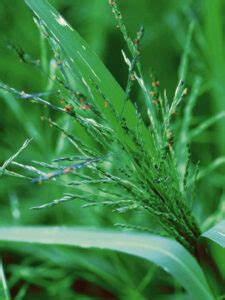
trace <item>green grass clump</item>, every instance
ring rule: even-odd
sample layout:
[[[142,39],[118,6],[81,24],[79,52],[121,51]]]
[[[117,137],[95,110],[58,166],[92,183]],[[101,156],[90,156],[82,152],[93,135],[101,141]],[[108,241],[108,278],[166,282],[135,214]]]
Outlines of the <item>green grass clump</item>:
[[[1,83],[1,88],[25,100],[40,103],[66,115],[72,119],[80,132],[76,136],[63,129],[60,124],[49,120],[50,124],[62,132],[75,147],[74,151],[82,157],[73,157],[75,164],[64,166],[60,163],[65,160],[58,160],[57,164],[40,165],[49,168],[56,168],[55,172],[42,176],[34,181],[41,182],[52,179],[60,184],[72,186],[75,194],[63,196],[60,200],[54,201],[54,204],[79,198],[75,195],[84,194],[83,198],[90,202],[87,206],[98,205],[113,206],[114,211],[121,212],[137,210],[147,210],[158,222],[163,231],[180,242],[192,252],[195,252],[196,242],[200,234],[200,229],[191,213],[190,203],[186,201],[186,194],[191,187],[186,184],[186,174],[180,174],[177,163],[177,159],[174,147],[174,120],[185,93],[185,85],[181,77],[172,102],[168,100],[166,94],[160,95],[159,81],[154,78],[149,87],[143,79],[140,58],[140,46],[143,35],[143,28],[138,32],[134,42],[128,35],[116,3],[112,2],[112,8],[131,54],[130,60],[123,52],[125,61],[129,67],[127,85],[125,92],[121,98],[122,102],[115,107],[112,99],[100,86],[97,74],[94,80],[87,77],[89,73],[84,73],[84,78],[77,75],[79,82],[83,81],[82,91],[73,88],[72,84],[74,72],[71,73],[71,60],[67,57],[57,39],[45,26],[42,21],[37,21],[43,34],[49,41],[52,47],[57,67],[56,75],[51,79],[56,81],[57,91],[51,91],[63,99],[64,107],[53,104],[43,98],[44,94],[30,94],[18,91]],[[88,165],[90,170],[85,181],[79,183],[61,181],[57,176],[73,172],[76,177],[77,169]],[[139,85],[143,93],[144,105],[148,115],[144,120],[136,104],[129,100],[134,84]],[[93,182],[91,190],[86,194],[82,189],[82,185],[86,185]],[[184,169],[188,169],[188,161],[180,161]],[[185,60],[189,54],[185,51],[182,68],[185,69]],[[186,151],[187,143],[181,145],[182,151]],[[62,18],[58,20],[65,22]],[[42,208],[47,206],[41,204]],[[106,84],[110,86],[110,81]]]
[[[202,82],[199,76],[194,77],[192,88],[188,88],[186,82],[194,28],[194,22],[190,24],[179,69],[179,79],[173,97],[169,97],[154,73],[146,81],[142,67],[141,56],[144,31],[142,25],[133,40],[129,35],[116,1],[110,1],[111,8],[128,49],[121,52],[128,71],[124,90],[76,31],[45,1],[25,0],[35,13],[35,21],[41,34],[42,57],[40,61],[32,58],[20,48],[11,45],[23,63],[30,65],[46,78],[44,92],[25,92],[1,82],[0,87],[5,98],[13,96],[23,101],[40,104],[49,110],[42,112],[40,127],[44,123],[54,130],[53,141],[54,151],[50,158],[46,153],[46,161],[40,161],[34,157],[30,163],[22,163],[17,160],[18,155],[28,146],[30,140],[26,141],[19,150],[4,163],[0,169],[0,175],[13,176],[27,180],[34,190],[40,190],[43,186],[49,188],[48,195],[52,200],[29,206],[32,211],[60,209],[59,205],[70,202],[83,201],[83,208],[98,209],[109,214],[113,212],[135,216],[143,214],[150,220],[148,226],[127,221],[115,223],[119,227],[158,234],[156,238],[149,234],[148,246],[144,246],[144,236],[116,235],[99,231],[95,234],[77,229],[70,231],[42,228],[12,229],[11,238],[7,237],[4,227],[0,233],[0,238],[5,241],[20,241],[38,243],[73,245],[83,247],[97,247],[120,251],[142,257],[154,262],[174,276],[190,295],[198,295],[199,299],[212,299],[223,292],[221,272],[204,246],[199,246],[202,233],[199,222],[192,212],[193,204],[196,198],[196,182],[225,161],[223,157],[199,172],[199,163],[191,164],[190,142],[225,116],[223,111],[197,126],[193,126],[193,112]],[[43,153],[47,152],[48,140],[37,135],[44,146]],[[212,236],[218,235],[219,226],[212,235],[207,233],[202,236],[213,240]],[[50,193],[54,188],[63,193],[56,197]],[[213,282],[210,272],[217,277],[218,283]],[[141,96],[137,102],[135,95],[138,90]],[[156,241],[160,243],[158,248],[151,245]],[[216,243],[223,247],[220,239],[216,239]],[[49,44],[51,51],[45,47],[46,40]],[[187,276],[185,280],[180,279],[182,273]],[[115,244],[107,241],[113,237]],[[10,171],[9,167],[15,167],[16,171]],[[165,245],[169,250],[161,250]],[[200,277],[199,282],[192,279]],[[198,260],[199,264],[194,260],[193,256]],[[184,264],[180,256],[184,257]],[[33,126],[31,132],[35,132]],[[178,243],[169,239],[175,239]]]

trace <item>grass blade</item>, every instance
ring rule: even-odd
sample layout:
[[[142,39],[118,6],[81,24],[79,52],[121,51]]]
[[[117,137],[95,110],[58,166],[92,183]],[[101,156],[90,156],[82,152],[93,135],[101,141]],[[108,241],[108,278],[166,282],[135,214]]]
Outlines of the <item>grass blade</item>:
[[[196,128],[191,131],[190,134],[189,138],[192,139],[199,135],[200,134],[211,126],[225,117],[225,111],[222,111],[212,117],[207,119],[207,120],[202,123]]]
[[[210,229],[202,234],[202,237],[207,239],[210,241],[207,243],[210,251],[217,267],[221,275],[222,281],[222,286],[221,284],[222,291],[220,292],[224,293],[225,291],[225,284],[224,286],[225,278],[225,264],[223,263],[225,259],[225,220],[223,220],[215,226]],[[217,280],[218,281],[216,276],[214,276],[215,280]]]
[[[212,163],[211,163],[206,167],[199,171],[201,172],[198,173],[197,180],[201,180],[203,178],[209,175],[218,168],[225,163],[225,158],[224,156],[216,158]]]
[[[225,248],[225,221],[223,221],[221,222],[209,230],[203,233],[202,236],[206,238],[211,240],[219,245],[223,248]]]
[[[0,240],[2,241],[35,243],[46,244],[75,246],[85,248],[92,248],[107,249],[121,252],[141,257],[155,263],[173,276],[187,291],[192,299],[205,300],[211,300],[213,297],[210,291],[201,268],[187,250],[184,249],[180,244],[173,240],[166,238],[153,235],[109,231],[103,230],[95,230],[84,228],[35,227],[2,227],[0,230]]]
[[[186,80],[187,68],[188,70],[189,57],[191,50],[191,45],[194,28],[195,25],[194,22],[192,22],[189,27],[189,28],[186,40],[184,51],[181,61],[181,65],[180,63],[178,78],[181,79],[185,81]]]
[[[0,261],[0,299],[5,300],[9,300],[11,299],[8,288],[4,272],[2,261]]]
[[[98,93],[96,96],[96,85],[104,96],[109,100],[119,117],[124,101],[126,98],[126,94],[108,70],[88,45],[81,37],[59,14],[47,1],[43,0],[36,1],[34,0],[24,0],[33,11],[38,19],[40,19],[42,23],[58,45],[63,54],[63,56],[70,68],[71,73],[75,79],[80,77],[80,80],[94,97],[95,104],[110,124],[117,134],[120,141],[130,147],[135,149],[135,145],[131,138],[124,134],[121,125],[116,116],[108,107],[105,107],[104,102],[100,99]],[[132,128],[136,128],[137,122],[135,115],[136,109],[129,99],[126,104],[126,108],[123,115],[126,120],[129,127]],[[146,149],[150,149],[153,156],[154,150],[152,138],[149,134],[148,131],[143,122],[141,125],[141,130],[144,137],[144,141]]]

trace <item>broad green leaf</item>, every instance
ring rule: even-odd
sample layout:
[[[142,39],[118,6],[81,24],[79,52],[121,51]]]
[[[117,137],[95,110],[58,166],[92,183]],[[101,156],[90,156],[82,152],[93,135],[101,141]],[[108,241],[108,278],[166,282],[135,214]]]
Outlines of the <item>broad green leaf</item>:
[[[167,238],[152,235],[132,233],[117,232],[102,230],[95,230],[84,228],[36,227],[24,227],[4,227],[0,228],[0,241],[22,242],[59,245],[67,245],[85,248],[92,248],[107,249],[121,252],[141,257],[150,261],[161,267],[167,272],[171,274],[187,291],[191,299],[205,300],[208,299],[214,299],[210,291],[202,270],[196,261],[187,250],[175,241]]]
[[[46,0],[24,0],[27,4],[34,12],[38,19],[40,19],[47,30],[57,43],[63,53],[63,56],[66,60],[70,70],[75,79],[80,78],[85,84],[91,92],[98,107],[116,133],[121,142],[130,148],[135,150],[135,145],[132,139],[127,135],[125,135],[120,123],[110,108],[105,106],[104,102],[96,91],[96,85],[110,102],[111,102],[118,115],[120,114],[126,97],[123,90],[94,52],[90,48],[86,42],[82,38]],[[127,102],[124,113],[128,125],[132,128],[136,128],[138,122],[136,118],[135,107],[129,100]],[[141,129],[143,136],[143,141],[147,150],[153,155],[155,154],[152,138],[143,122],[141,125]]]
[[[204,237],[211,240],[219,245],[224,248],[225,248],[225,221],[223,221],[218,224],[201,235]]]

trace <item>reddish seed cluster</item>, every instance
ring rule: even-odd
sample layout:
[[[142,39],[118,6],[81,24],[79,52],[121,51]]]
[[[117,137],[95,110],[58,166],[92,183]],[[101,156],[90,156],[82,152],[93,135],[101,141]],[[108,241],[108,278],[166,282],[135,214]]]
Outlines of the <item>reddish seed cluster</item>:
[[[140,45],[141,40],[141,36],[139,34],[138,36],[134,41],[134,43],[137,49],[137,51]],[[139,54],[140,54],[140,53],[139,52]]]
[[[152,101],[154,105],[158,105],[159,103],[159,97],[158,99],[159,95],[159,94],[154,91],[150,91],[150,95],[153,99],[153,101]]]
[[[66,174],[70,173],[73,169],[74,168],[69,167],[67,169],[66,167],[63,171],[64,174]]]
[[[159,81],[155,79],[156,80],[153,80],[151,84],[152,88],[153,89],[149,91],[151,92],[149,92],[151,97],[152,97],[152,101],[154,105],[158,105],[160,102],[160,94],[158,88],[160,86],[160,82]],[[153,77],[153,75],[150,76]]]
[[[86,104],[85,104],[83,99],[80,100],[80,104],[79,108],[82,110],[89,110],[91,109],[90,105]],[[72,105],[70,104],[68,104],[64,106],[64,111],[68,113],[74,113],[74,109]],[[65,104],[67,102],[63,99],[60,100],[61,104]],[[106,103],[105,106],[106,108]]]
[[[74,111],[72,105],[69,104],[64,107],[64,111],[68,113],[72,113]]]
[[[140,41],[139,39],[135,39],[134,42],[134,43],[137,47],[138,45],[139,47]]]

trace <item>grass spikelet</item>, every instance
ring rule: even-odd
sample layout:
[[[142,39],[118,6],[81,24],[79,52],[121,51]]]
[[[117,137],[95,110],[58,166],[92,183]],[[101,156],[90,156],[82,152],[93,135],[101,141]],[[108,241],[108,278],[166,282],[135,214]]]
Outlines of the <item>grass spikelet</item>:
[[[87,159],[86,161],[78,163],[65,167],[64,167],[59,170],[48,174],[34,179],[31,181],[34,183],[40,183],[44,181],[48,181],[49,180],[63,175],[68,174],[74,171],[75,170],[79,169],[83,167],[98,161],[101,159],[99,158],[96,158],[92,159]]]
[[[61,198],[60,199],[56,199],[48,203],[47,203],[37,206],[29,208],[32,210],[38,210],[52,207],[56,205],[64,203],[70,201],[77,199],[84,199],[80,196],[76,195],[71,195],[67,194],[65,195]]]
[[[22,152],[25,150],[32,140],[33,139],[27,139],[14,155],[10,157],[7,161],[5,161],[0,169],[0,175],[3,175],[6,170],[7,167],[12,163],[14,159],[18,157],[21,153]]]

